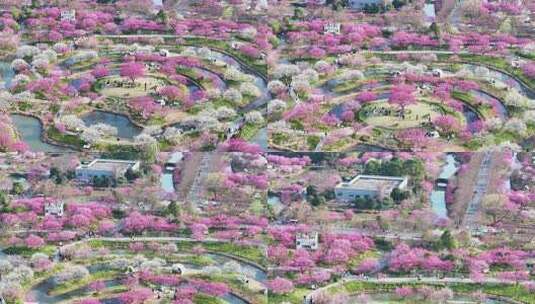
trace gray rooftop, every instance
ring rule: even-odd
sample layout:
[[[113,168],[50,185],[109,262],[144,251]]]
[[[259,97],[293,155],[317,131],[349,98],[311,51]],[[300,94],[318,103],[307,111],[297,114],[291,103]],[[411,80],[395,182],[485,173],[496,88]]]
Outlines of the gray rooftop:
[[[355,177],[355,178],[348,182],[341,183],[336,186],[338,188],[345,188],[374,191],[380,189],[387,189],[391,190],[398,186],[407,179],[404,177],[379,176],[373,175],[359,175]]]
[[[120,160],[104,159],[95,159],[90,163],[86,165],[81,165],[76,169],[85,169],[89,168],[94,170],[105,171],[119,171],[126,170],[131,167],[137,164],[137,161]]]

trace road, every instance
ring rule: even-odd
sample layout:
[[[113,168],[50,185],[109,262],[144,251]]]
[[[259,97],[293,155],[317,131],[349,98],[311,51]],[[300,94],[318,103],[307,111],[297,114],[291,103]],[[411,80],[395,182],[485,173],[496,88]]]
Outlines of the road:
[[[198,210],[199,204],[204,198],[200,195],[203,191],[203,186],[208,176],[212,171],[211,169],[214,168],[214,163],[217,158],[218,160],[217,153],[211,152],[207,152],[202,154],[203,155],[198,168],[197,174],[193,182],[186,198],[186,201],[192,203],[192,210]]]
[[[450,14],[448,20],[449,18],[449,23],[456,28],[458,28],[458,26],[461,22],[460,7],[461,9],[462,4],[462,0],[456,0],[456,1],[455,5]]]
[[[481,205],[481,199],[485,196],[489,182],[490,178],[490,170],[492,166],[492,152],[486,151],[483,157],[476,180],[476,184],[474,190],[474,194],[472,198],[468,204],[467,209],[462,222],[462,226],[467,228],[469,231],[473,232],[477,227],[477,221]]]
[[[383,232],[371,231],[363,229],[344,227],[330,227],[328,229],[329,233],[342,234],[359,234],[370,237],[387,239],[396,240],[414,241],[421,240],[422,234],[418,232]],[[311,228],[316,231],[324,231],[325,227],[318,225],[312,225]],[[269,227],[277,228],[277,227],[281,228],[287,225],[281,225],[273,224]]]

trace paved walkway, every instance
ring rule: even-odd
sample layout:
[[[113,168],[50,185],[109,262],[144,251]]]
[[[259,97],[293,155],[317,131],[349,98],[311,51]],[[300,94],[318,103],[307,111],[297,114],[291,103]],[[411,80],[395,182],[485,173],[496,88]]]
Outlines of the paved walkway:
[[[214,160],[217,153],[207,152],[202,154],[203,155],[198,168],[197,174],[189,191],[187,196],[186,201],[191,203],[194,210],[197,210],[199,204],[204,198],[200,195],[203,190],[203,186],[208,176],[212,172],[211,170],[214,164]]]
[[[476,180],[476,184],[474,188],[474,194],[468,205],[465,215],[463,219],[462,225],[472,232],[477,228],[478,228],[477,221],[480,212],[481,202],[486,193],[490,178],[490,171],[492,163],[492,152],[486,151],[483,158]]]

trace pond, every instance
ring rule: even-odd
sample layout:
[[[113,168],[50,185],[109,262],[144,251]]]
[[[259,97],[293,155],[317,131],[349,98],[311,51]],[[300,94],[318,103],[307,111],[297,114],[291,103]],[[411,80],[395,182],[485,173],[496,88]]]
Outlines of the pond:
[[[2,260],[8,257],[7,256],[3,251],[5,249],[0,245],[0,260]]]
[[[169,170],[165,169],[160,178],[160,180],[161,186],[164,191],[168,193],[172,193],[175,191],[173,179],[173,174],[171,170]]]
[[[423,10],[425,15],[426,21],[430,21],[430,22],[434,21],[436,17],[435,8],[435,4],[431,3],[426,3],[425,5],[424,3],[424,8]]]
[[[268,195],[267,202],[267,203],[273,210],[273,211],[275,214],[279,214],[284,209],[284,205],[281,201],[280,197],[277,195]]]
[[[5,88],[9,88],[12,80],[15,75],[15,73],[10,63],[1,61],[3,62],[0,62],[0,73],[2,80],[3,84],[2,87]]]
[[[131,139],[141,133],[142,129],[132,123],[128,117],[124,115],[108,112],[96,110],[82,117],[82,119],[87,126],[103,123],[117,128],[118,133],[118,137],[122,138]]]
[[[49,291],[53,289],[56,285],[53,277],[51,277],[34,286],[28,293],[25,299],[37,302],[42,304],[55,303],[72,299],[83,296],[91,292],[89,284],[80,288],[62,294],[56,295],[49,295]],[[121,285],[122,283],[120,277],[115,279],[107,280],[104,281],[106,288],[109,288]]]
[[[183,152],[173,152],[170,156],[166,162],[162,173],[160,179],[161,186],[163,190],[167,193],[174,193],[175,191],[173,176],[173,173],[175,169],[177,164],[183,160],[184,156]]]
[[[522,165],[518,158],[518,154],[517,152],[513,152],[512,158],[513,162],[511,166],[511,168],[514,172],[514,170],[518,170],[522,168]],[[505,182],[505,186],[507,191],[511,191],[512,190],[511,179],[511,175],[507,178]]]
[[[443,218],[448,218],[448,214],[446,206],[445,189],[444,187],[436,187],[431,193],[430,199],[433,211],[438,217]],[[438,179],[443,180],[448,180],[457,172],[458,166],[453,154],[447,154],[446,159],[446,164],[443,165],[442,170],[438,178]]]
[[[474,123],[480,120],[480,119],[477,113],[468,106],[467,105],[463,105],[463,115],[469,128],[469,130],[472,134],[473,133],[477,132],[477,128],[474,127],[473,123]]]
[[[73,150],[63,147],[49,144],[43,141],[42,140],[41,136],[43,129],[42,125],[40,121],[34,117],[16,114],[11,114],[10,116],[14,125],[22,138],[21,139],[28,145],[30,150],[36,152],[64,152],[71,151]]]
[[[258,132],[250,141],[252,143],[258,144],[262,149],[264,151],[268,151],[268,134],[267,127],[261,128]]]
[[[351,151],[358,152],[394,152],[394,150],[390,149],[377,145],[361,143],[360,143],[354,147]]]
[[[223,300],[231,304],[245,304],[249,303],[245,301],[231,293],[228,293],[220,298],[224,299]]]

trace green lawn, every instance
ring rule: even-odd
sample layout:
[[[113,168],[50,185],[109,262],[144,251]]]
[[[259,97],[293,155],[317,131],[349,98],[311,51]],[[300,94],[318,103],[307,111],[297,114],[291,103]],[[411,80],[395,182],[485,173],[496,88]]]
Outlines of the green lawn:
[[[253,138],[258,132],[262,127],[262,126],[254,124],[248,123],[247,123],[243,125],[243,126],[240,130],[240,138],[242,138],[246,140],[249,140]]]
[[[43,253],[50,256],[54,254],[56,247],[52,245],[45,245],[45,246],[38,248],[31,248],[23,246],[19,247],[9,247],[3,250],[4,253],[8,255],[19,255],[25,257],[30,257],[35,253]]]
[[[81,148],[85,143],[85,142],[75,135],[65,134],[62,133],[53,126],[52,126],[47,129],[47,136],[54,141],[62,143]]]

